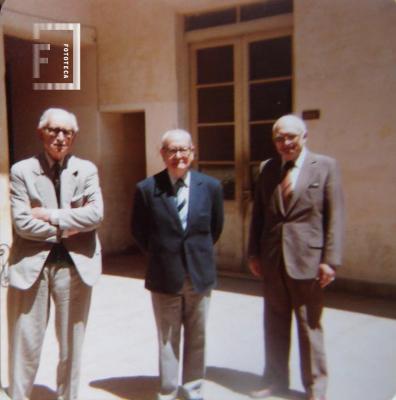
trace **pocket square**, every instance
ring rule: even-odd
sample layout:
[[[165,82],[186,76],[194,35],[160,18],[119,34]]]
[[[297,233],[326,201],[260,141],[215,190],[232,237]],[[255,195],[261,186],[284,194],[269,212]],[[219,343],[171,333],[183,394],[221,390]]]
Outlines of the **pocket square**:
[[[319,187],[319,183],[317,182],[315,182],[311,184],[310,183],[309,188],[318,188]]]

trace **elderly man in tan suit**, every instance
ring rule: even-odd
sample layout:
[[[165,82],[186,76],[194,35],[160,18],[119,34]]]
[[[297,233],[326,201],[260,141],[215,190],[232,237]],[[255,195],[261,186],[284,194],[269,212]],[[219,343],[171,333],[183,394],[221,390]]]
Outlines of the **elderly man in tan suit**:
[[[289,385],[288,362],[290,346],[291,317],[293,310],[296,316],[299,340],[302,382],[309,400],[325,400],[327,373],[322,329],[320,321],[323,305],[323,290],[335,277],[336,270],[341,264],[343,236],[343,199],[340,176],[336,161],[329,157],[313,153],[306,148],[307,130],[303,121],[295,115],[286,115],[277,120],[273,127],[273,142],[280,157],[271,159],[264,163],[256,189],[251,225],[249,247],[249,265],[253,274],[263,278],[265,303],[265,359],[264,388],[251,394],[255,398],[265,398],[286,390]]]
[[[11,168],[11,204],[15,235],[10,257],[10,283],[8,303],[10,334],[10,384],[9,393],[13,400],[29,400],[38,366],[41,350],[49,314],[50,299],[55,303],[55,315],[56,333],[59,344],[59,361],[57,371],[57,400],[77,400],[82,346],[90,304],[92,287],[101,273],[101,249],[96,230],[103,218],[103,204],[97,169],[92,162],[69,155],[78,130],[76,117],[66,110],[53,108],[45,111],[39,120],[38,135],[45,149],[41,154],[17,163]]]

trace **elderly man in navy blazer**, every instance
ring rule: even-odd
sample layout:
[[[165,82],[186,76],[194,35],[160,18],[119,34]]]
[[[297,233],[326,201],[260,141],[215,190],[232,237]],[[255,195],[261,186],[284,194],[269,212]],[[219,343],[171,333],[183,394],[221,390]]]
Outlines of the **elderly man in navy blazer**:
[[[304,122],[296,115],[286,115],[277,120],[273,127],[273,142],[280,157],[271,159],[264,163],[256,188],[249,243],[250,268],[253,274],[263,278],[265,303],[265,388],[251,394],[256,398],[265,398],[288,389],[289,383],[288,362],[290,346],[291,317],[293,310],[296,316],[299,338],[302,382],[309,400],[325,400],[327,373],[322,327],[320,322],[323,305],[323,288],[335,279],[336,270],[341,264],[343,236],[343,198],[339,170],[336,161],[329,157],[313,153],[306,148],[307,130]]]
[[[194,157],[194,149],[190,134],[186,131],[177,129],[166,132],[162,138],[161,154],[166,167],[163,171],[138,183],[135,197],[132,221],[132,232],[138,244],[148,256],[148,265],[145,282],[146,288],[151,291],[153,308],[157,326],[159,345],[160,391],[157,396],[158,400],[174,400],[178,395],[187,400],[202,400],[202,384],[205,372],[205,328],[211,290],[216,285],[216,274],[214,246],[221,233],[223,225],[223,208],[222,189],[220,183],[213,178],[189,169]],[[180,389],[178,385],[180,336],[182,325],[184,329],[184,339],[182,381]]]

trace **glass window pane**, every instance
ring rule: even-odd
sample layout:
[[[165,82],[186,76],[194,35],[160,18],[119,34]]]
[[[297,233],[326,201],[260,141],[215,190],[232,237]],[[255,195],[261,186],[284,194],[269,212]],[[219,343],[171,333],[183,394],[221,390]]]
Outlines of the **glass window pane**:
[[[204,84],[228,82],[232,82],[234,78],[233,65],[233,45],[226,46],[203,49],[197,51],[197,84]]]
[[[293,4],[292,0],[269,0],[265,2],[259,2],[251,4],[241,6],[241,21],[246,21],[264,17],[267,17],[280,14],[291,13],[293,10]]]
[[[253,42],[249,44],[249,74],[250,80],[269,78],[275,77],[288,76],[292,75],[291,50],[291,37],[285,37],[268,40]]]
[[[185,31],[189,31],[211,27],[234,23],[236,22],[236,8],[231,8],[223,10],[187,16],[185,19]]]
[[[233,166],[201,165],[199,168],[200,171],[208,175],[212,176],[221,181],[223,189],[223,195],[225,200],[235,200],[235,170]]]
[[[276,156],[277,153],[272,141],[272,123],[270,124],[256,124],[250,126],[250,161],[262,161],[272,157]]]
[[[234,99],[233,86],[226,86],[224,87],[218,87],[202,88],[198,89],[198,123],[224,122],[233,122],[234,118]]]
[[[212,126],[210,127],[200,127],[198,130],[199,158],[202,161],[234,161],[234,126]]]
[[[256,84],[250,84],[250,121],[276,119],[283,115],[291,112],[291,80],[285,81],[273,82]]]

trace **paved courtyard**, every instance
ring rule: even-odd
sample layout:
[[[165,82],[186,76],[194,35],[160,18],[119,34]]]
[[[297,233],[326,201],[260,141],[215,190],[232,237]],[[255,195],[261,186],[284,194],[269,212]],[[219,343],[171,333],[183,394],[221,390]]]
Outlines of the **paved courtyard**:
[[[156,333],[149,292],[144,289],[141,258],[136,256],[120,256],[105,260],[105,273],[94,290],[93,300],[84,351],[80,396],[80,400],[149,400],[154,399],[158,384],[157,350]],[[396,393],[396,305],[394,301],[369,298],[328,291],[324,318],[330,377],[328,400],[391,400]],[[249,400],[248,393],[260,386],[263,363],[262,318],[263,301],[260,295],[260,282],[228,278],[221,278],[218,287],[213,293],[209,318],[207,356],[207,378],[205,393],[205,400]],[[52,400],[54,395],[57,354],[56,342],[51,317],[32,400]],[[303,392],[299,376],[297,338],[294,329],[291,359],[291,393],[286,397],[273,397],[272,399],[300,399]],[[3,384],[7,386],[5,351],[5,327],[3,314]],[[2,294],[4,308],[5,289]]]

